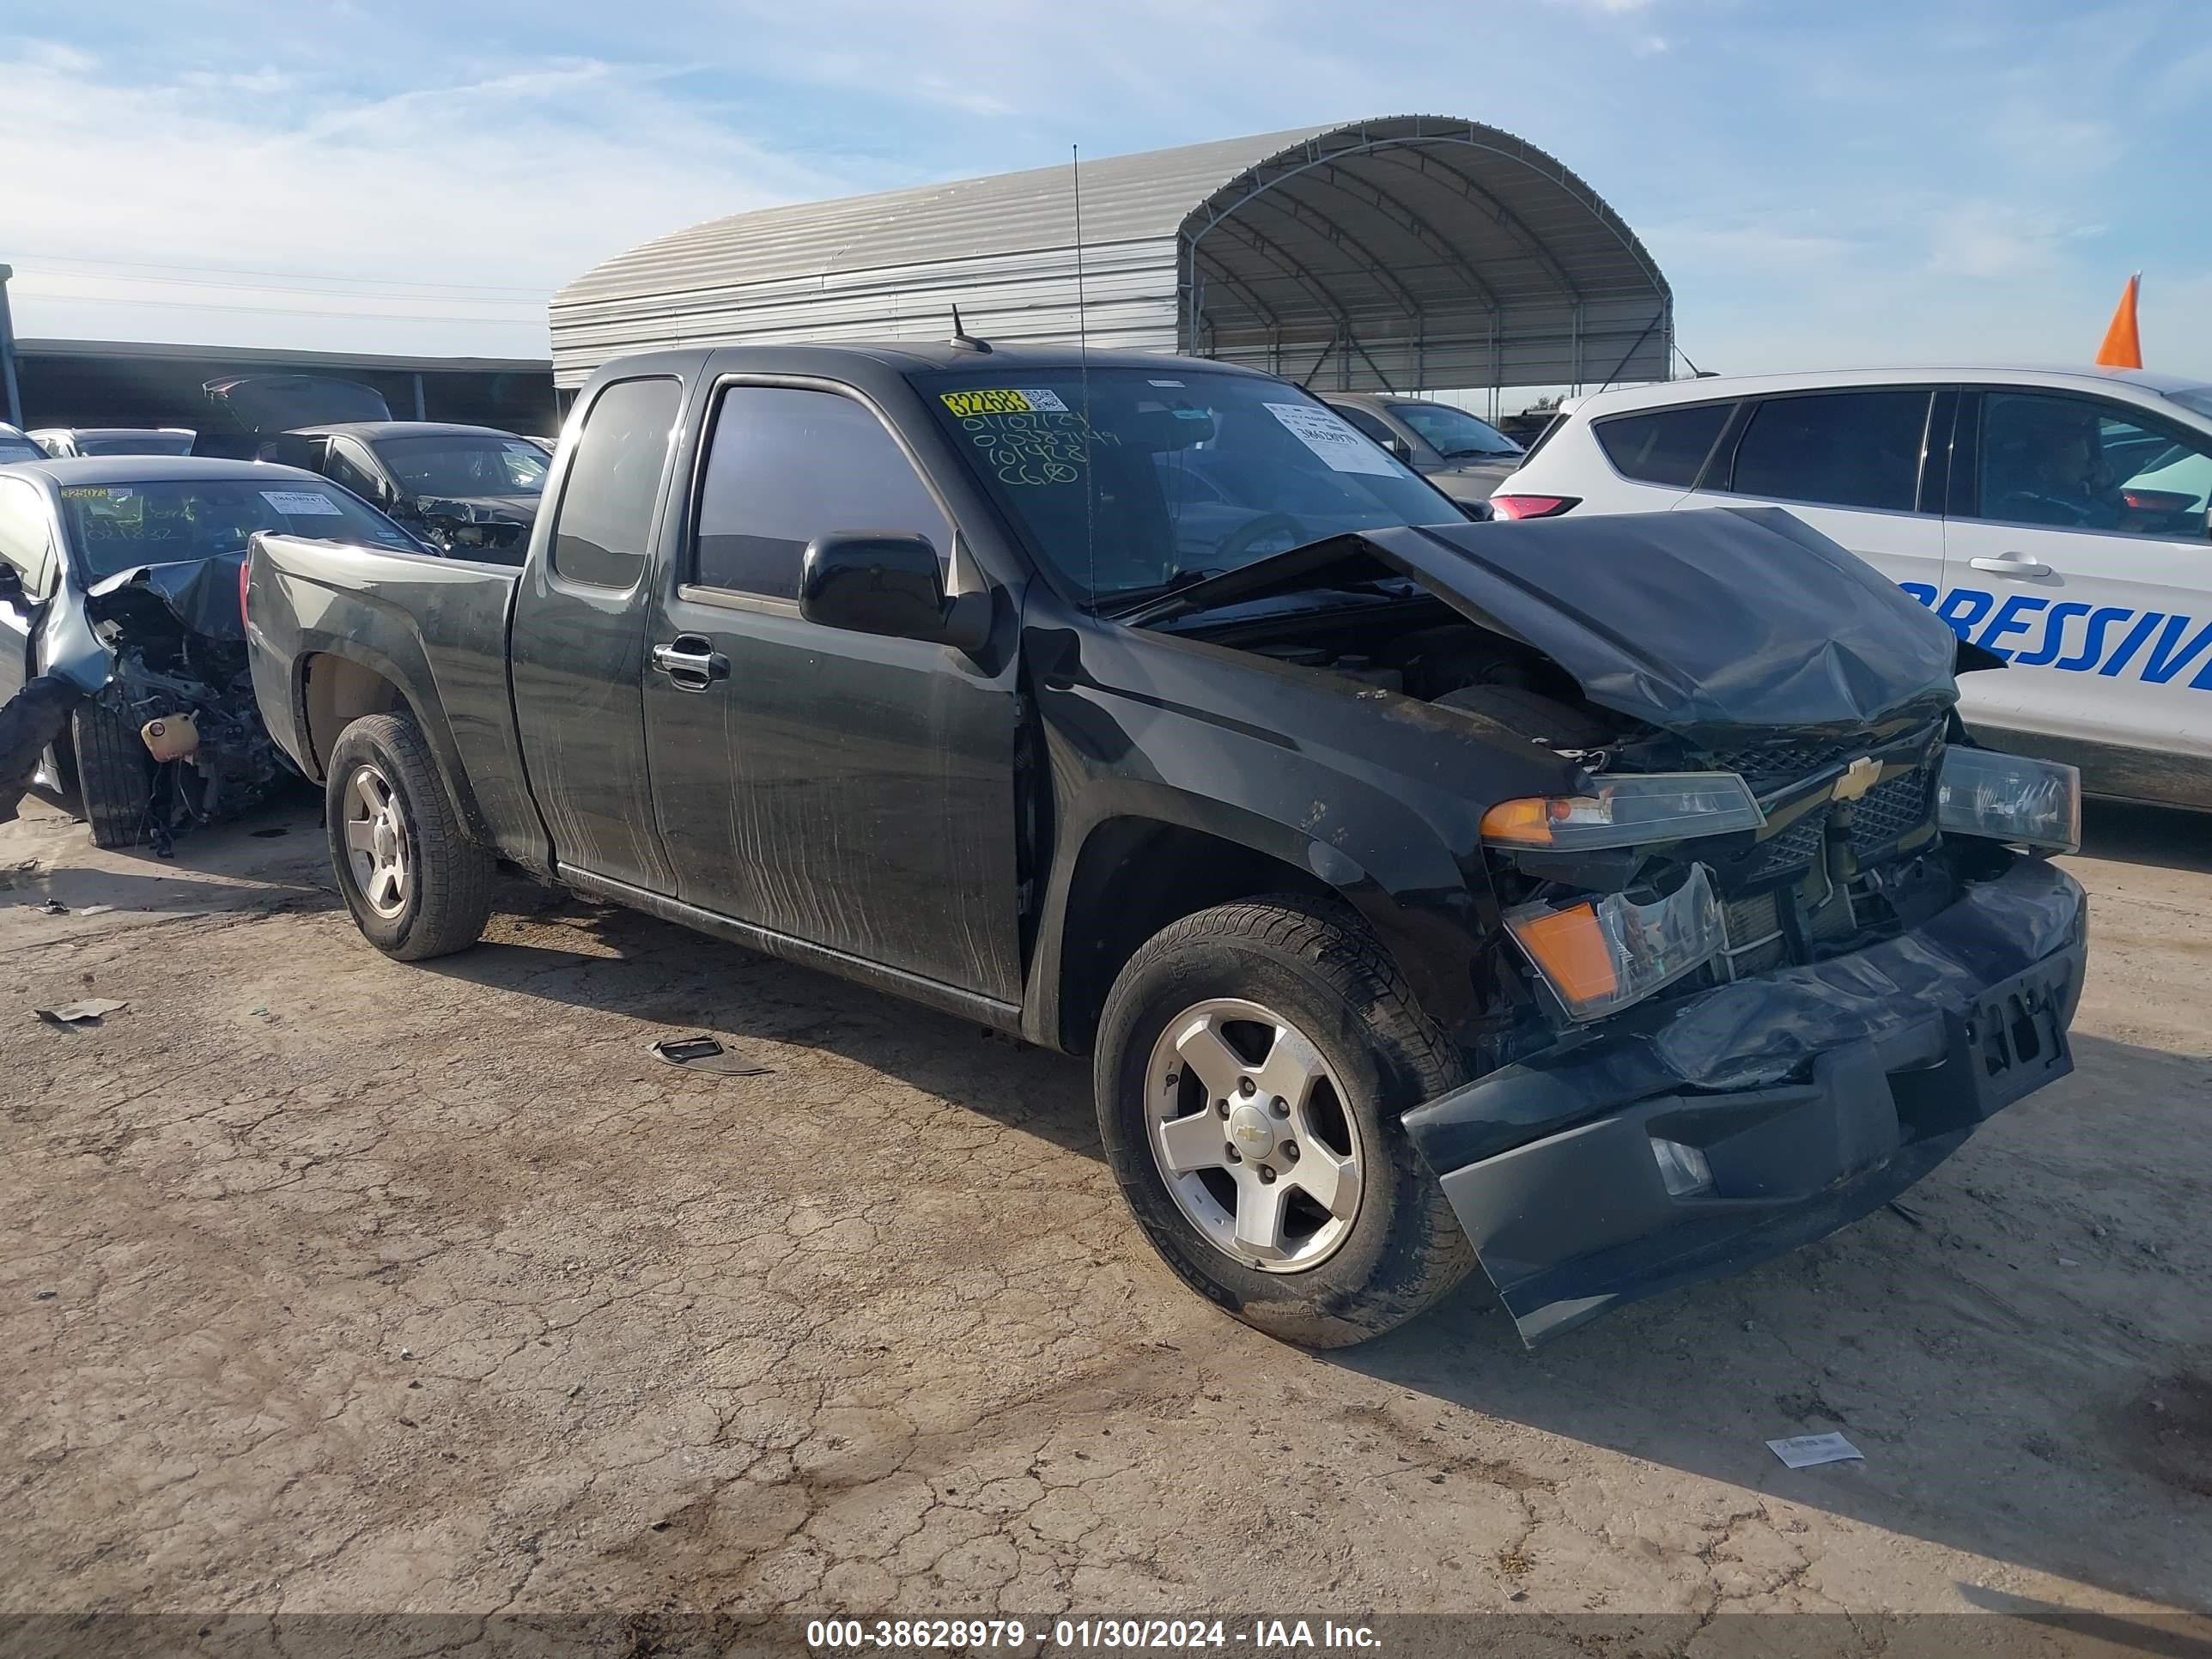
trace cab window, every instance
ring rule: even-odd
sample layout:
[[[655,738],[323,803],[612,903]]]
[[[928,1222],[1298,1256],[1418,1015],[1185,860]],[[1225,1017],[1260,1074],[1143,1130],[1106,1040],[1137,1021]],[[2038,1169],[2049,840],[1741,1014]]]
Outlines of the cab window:
[[[1984,397],[1979,447],[1978,517],[1992,521],[2203,542],[2208,538],[2208,511],[2212,511],[2212,443],[2100,399],[1998,391]]]
[[[951,554],[952,527],[902,449],[872,410],[853,398],[830,391],[738,385],[725,390],[716,415],[698,511],[694,581],[700,586],[765,598],[793,600],[799,596],[802,557],[808,542],[826,533],[861,530],[897,531],[927,537],[943,564]]]
[[[1927,389],[1872,389],[1770,398],[1756,405],[1736,449],[1729,488],[1737,493],[1834,507],[1903,512],[1915,508],[1930,395]]]
[[[655,377],[612,382],[602,388],[586,413],[568,471],[550,544],[552,570],[570,582],[626,591],[635,585],[647,562],[659,488],[681,405],[683,387],[675,379]]]

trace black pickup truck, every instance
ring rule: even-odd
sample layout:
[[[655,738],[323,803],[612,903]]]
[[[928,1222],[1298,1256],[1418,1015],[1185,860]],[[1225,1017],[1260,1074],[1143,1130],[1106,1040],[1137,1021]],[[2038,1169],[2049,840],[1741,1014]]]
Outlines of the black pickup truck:
[[[580,392],[521,569],[260,535],[245,597],[256,692],[270,732],[327,794],[329,839],[346,902],[370,941],[405,960],[466,948],[486,923],[495,861],[1092,1059],[1104,1152],[1148,1237],[1192,1287],[1263,1329],[1316,1346],[1358,1341],[1410,1318],[1480,1261],[1531,1342],[1658,1287],[1729,1269],[1826,1233],[1901,1191],[2011,1100],[2066,1073],[2086,941],[2081,890],[2046,856],[2079,837],[2072,771],[1970,747],[1954,714],[1956,672],[1996,666],[1893,586],[1787,514],[1760,509],[1479,525],[1295,386],[1261,374],[1166,357],[984,349],[916,347],[695,349],[617,362]]]

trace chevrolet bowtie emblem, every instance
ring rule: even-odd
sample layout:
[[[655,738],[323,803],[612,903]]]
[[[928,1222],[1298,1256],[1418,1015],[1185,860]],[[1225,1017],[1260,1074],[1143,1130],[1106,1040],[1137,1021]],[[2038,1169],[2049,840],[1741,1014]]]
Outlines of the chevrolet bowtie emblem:
[[[1838,779],[1832,790],[1832,799],[1840,802],[1859,799],[1871,789],[1881,771],[1881,764],[1871,757],[1863,757],[1852,761],[1841,777]]]

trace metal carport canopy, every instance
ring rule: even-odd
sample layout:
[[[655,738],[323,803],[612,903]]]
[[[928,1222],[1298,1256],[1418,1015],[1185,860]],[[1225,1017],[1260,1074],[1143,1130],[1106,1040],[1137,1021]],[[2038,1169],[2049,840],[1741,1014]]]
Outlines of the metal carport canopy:
[[[1666,379],[1672,345],[1671,291],[1635,234],[1586,183],[1548,154],[1501,130],[1458,118],[1401,116],[1086,161],[1081,165],[1083,325],[1094,347],[1185,352],[1265,368],[1322,389],[1360,390],[1565,385]],[[969,332],[1012,343],[1074,343],[1079,290],[1073,169],[1062,166],[733,216],[676,232],[610,260],[560,291],[550,310],[556,385],[574,388],[604,362],[632,352],[681,345],[948,338],[956,303]]]

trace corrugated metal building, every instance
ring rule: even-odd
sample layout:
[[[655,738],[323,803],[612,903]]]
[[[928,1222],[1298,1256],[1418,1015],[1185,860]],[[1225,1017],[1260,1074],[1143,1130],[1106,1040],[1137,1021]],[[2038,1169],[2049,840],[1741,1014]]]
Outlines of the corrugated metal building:
[[[1321,389],[1357,390],[1576,385],[1667,378],[1674,333],[1669,288],[1634,234],[1587,184],[1550,155],[1507,132],[1462,118],[1407,116],[1187,146],[1082,163],[1080,282],[1073,168],[1059,167],[733,216],[672,234],[612,259],[561,290],[550,313],[556,384],[572,389],[611,357],[677,344],[947,338],[956,303],[969,332],[1013,343],[1073,343],[1079,311],[1091,345],[1206,356],[1267,368]]]

